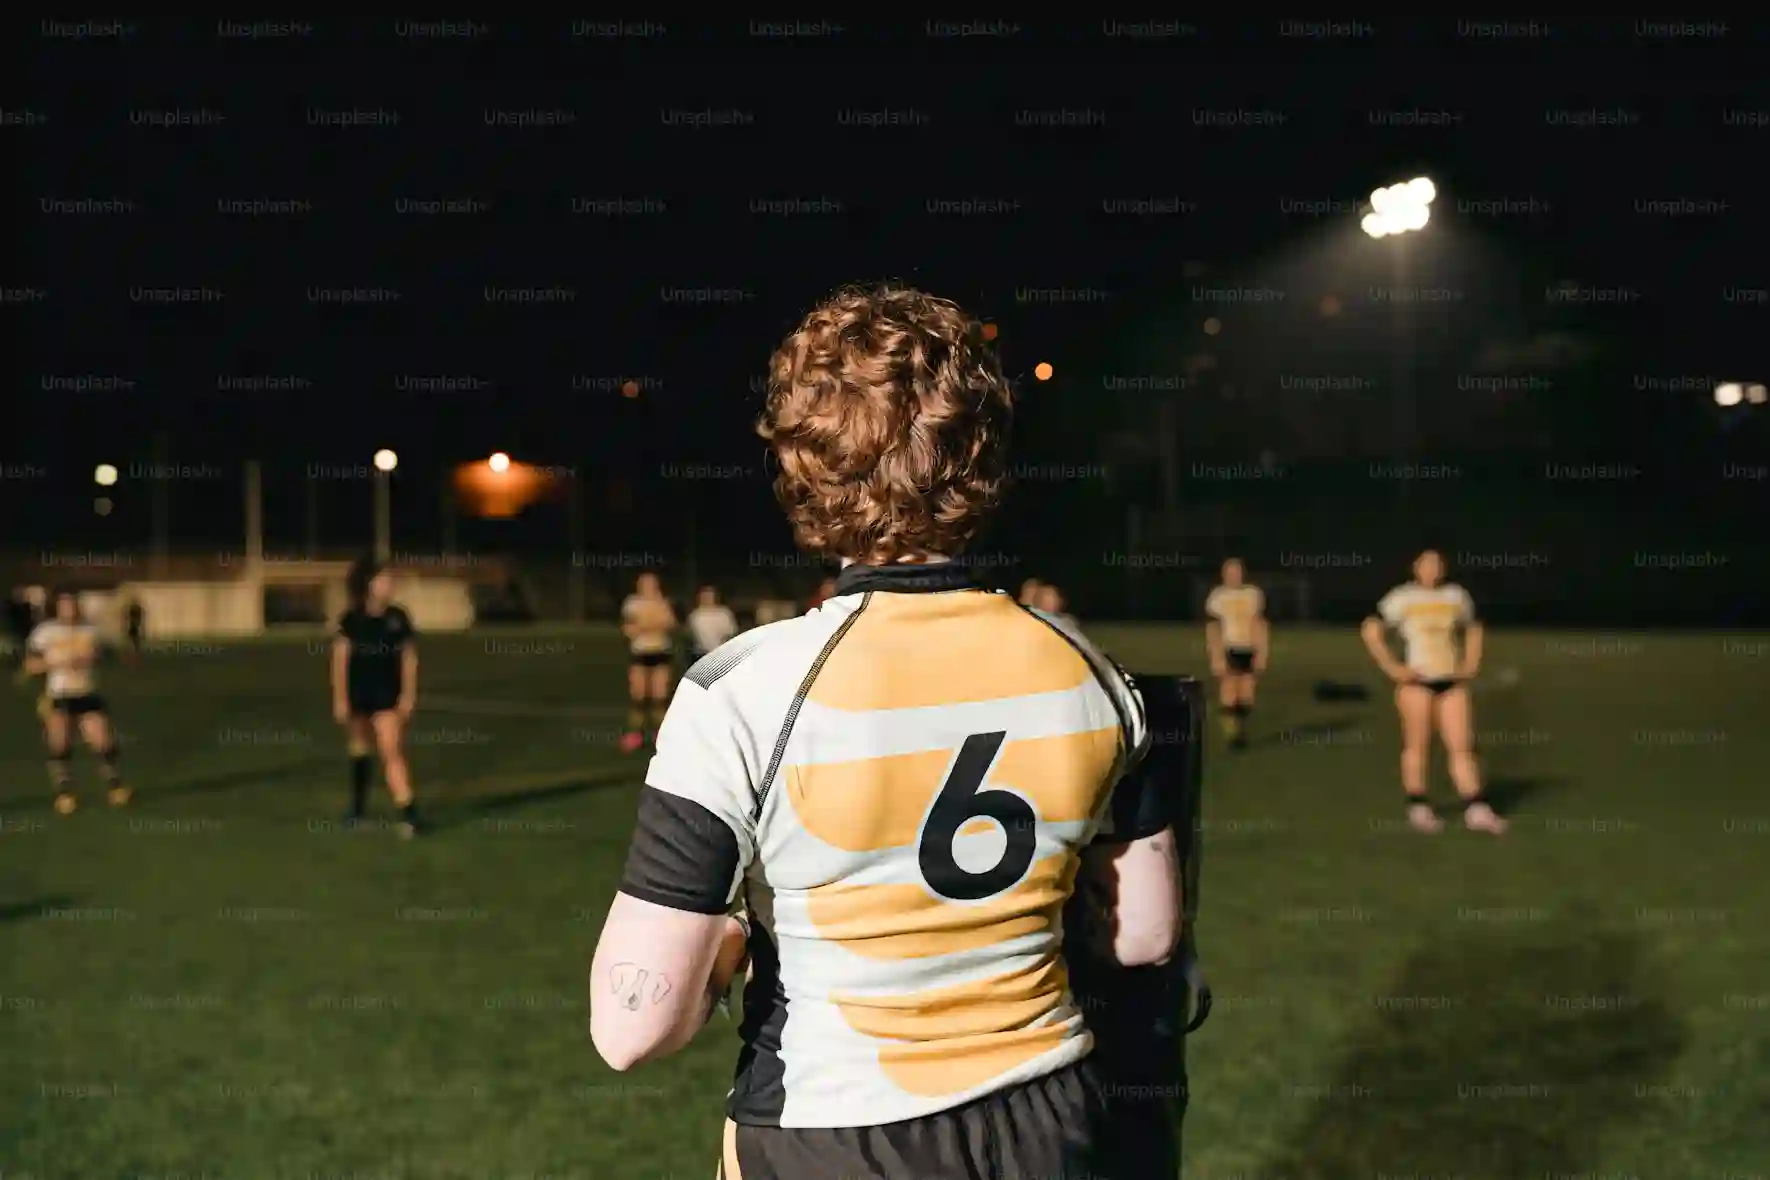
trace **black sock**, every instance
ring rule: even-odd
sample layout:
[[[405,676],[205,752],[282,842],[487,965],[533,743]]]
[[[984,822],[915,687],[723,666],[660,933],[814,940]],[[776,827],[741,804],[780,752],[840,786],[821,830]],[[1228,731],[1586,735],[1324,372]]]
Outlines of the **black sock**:
[[[121,777],[118,761],[119,754],[117,749],[114,745],[104,751],[100,756],[106,781],[109,786],[114,787],[121,785]]]
[[[360,817],[365,811],[372,770],[372,758],[367,755],[354,755],[351,760],[352,815]]]
[[[68,792],[71,775],[71,751],[52,751],[49,761],[49,773],[52,786],[58,795]]]
[[[1489,805],[1489,801],[1484,792],[1479,792],[1472,796],[1461,798],[1461,809],[1466,812],[1474,807]]]
[[[418,819],[415,798],[399,807],[399,812],[403,821],[409,824],[416,824]]]
[[[1427,796],[1408,794],[1406,797],[1408,807],[1423,806],[1431,807],[1432,806]]]

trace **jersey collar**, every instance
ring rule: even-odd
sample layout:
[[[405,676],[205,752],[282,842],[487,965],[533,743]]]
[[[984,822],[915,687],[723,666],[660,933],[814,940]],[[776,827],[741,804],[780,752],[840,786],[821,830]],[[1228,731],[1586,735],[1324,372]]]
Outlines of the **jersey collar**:
[[[982,589],[968,568],[960,562],[946,561],[935,563],[897,563],[879,566],[856,564],[845,567],[837,577],[834,595],[839,597],[853,594],[873,592],[898,593],[932,593]]]

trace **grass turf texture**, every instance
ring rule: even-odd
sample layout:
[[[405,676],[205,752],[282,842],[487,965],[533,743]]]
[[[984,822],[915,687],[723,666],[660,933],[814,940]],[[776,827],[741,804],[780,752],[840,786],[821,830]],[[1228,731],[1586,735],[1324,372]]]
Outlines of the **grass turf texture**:
[[[426,639],[425,702],[410,738],[417,785],[440,830],[407,846],[383,829],[348,835],[336,829],[348,790],[341,743],[328,718],[322,643],[284,640],[176,646],[106,677],[138,801],[127,812],[108,812],[89,756],[76,763],[84,808],[64,819],[50,810],[29,693],[17,690],[0,724],[0,1171],[14,1177],[542,1177],[623,1180],[710,1175],[736,1042],[722,1021],[678,1057],[622,1077],[601,1066],[587,1038],[584,972],[621,864],[643,762],[614,751],[624,712],[619,638],[609,630]],[[1492,1179],[1579,1173],[1663,1177],[1748,1175],[1770,1163],[1770,800],[1763,794],[1770,742],[1761,721],[1770,648],[1757,638],[1495,634],[1476,708],[1489,775],[1516,823],[1508,838],[1406,832],[1395,783],[1395,734],[1386,690],[1365,704],[1316,704],[1309,687],[1320,678],[1374,682],[1351,630],[1282,633],[1246,754],[1209,753],[1202,939],[1218,994],[1216,1015],[1190,1046],[1194,1098],[1186,1129],[1187,1176],[1351,1180],[1415,1173]],[[1135,668],[1190,671],[1202,663],[1194,630],[1100,627],[1099,639]]]

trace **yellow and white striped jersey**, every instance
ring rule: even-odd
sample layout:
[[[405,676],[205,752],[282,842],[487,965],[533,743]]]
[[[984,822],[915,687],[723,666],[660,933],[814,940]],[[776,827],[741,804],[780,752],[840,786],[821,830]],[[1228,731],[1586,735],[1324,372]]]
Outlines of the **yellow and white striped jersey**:
[[[1460,586],[1448,583],[1430,587],[1411,582],[1393,588],[1378,604],[1378,614],[1383,623],[1400,634],[1404,650],[1403,659],[1408,668],[1426,680],[1454,676],[1460,665],[1460,641],[1462,630],[1475,621],[1475,608],[1471,596]]]
[[[68,623],[54,618],[38,624],[27,639],[27,653],[44,659],[48,668],[45,688],[50,698],[70,698],[92,694],[96,689],[95,667],[101,653],[98,631],[85,622]]]
[[[636,594],[626,597],[622,607],[622,622],[633,629],[628,641],[631,654],[653,655],[670,652],[674,645],[675,613],[667,599],[651,598]]]
[[[744,1046],[728,1112],[737,1123],[799,1127],[871,1126],[927,1115],[1062,1068],[1088,1055],[1094,1043],[1070,994],[1062,952],[1062,909],[1072,893],[1083,847],[1095,839],[1134,840],[1153,832],[1111,829],[1137,779],[1113,793],[1149,741],[1140,698],[1128,677],[1073,629],[974,585],[962,569],[948,565],[849,567],[833,597],[812,613],[744,633],[698,663],[685,678],[662,726],[622,891],[673,908],[716,914],[740,899],[751,914],[753,977],[745,996]]]
[[[1263,593],[1257,586],[1243,585],[1232,587],[1219,585],[1210,592],[1205,603],[1205,614],[1219,625],[1223,644],[1228,650],[1248,650],[1256,647],[1258,622],[1264,617],[1265,601]]]

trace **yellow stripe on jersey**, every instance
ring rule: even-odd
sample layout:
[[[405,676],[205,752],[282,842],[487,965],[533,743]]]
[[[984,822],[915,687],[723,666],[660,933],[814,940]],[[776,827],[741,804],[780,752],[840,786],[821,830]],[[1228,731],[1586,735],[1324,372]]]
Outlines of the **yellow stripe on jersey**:
[[[1044,643],[1028,629],[1049,630],[1006,596],[965,592],[946,594],[875,594],[818,674],[808,700],[826,708],[849,711],[934,707],[1069,690],[1086,682],[1092,674],[1085,658],[1052,632]],[[916,640],[916,660],[903,659],[901,652],[906,630],[913,628]]]
[[[936,897],[922,884],[848,885],[839,882],[806,891],[809,918],[822,938],[855,955],[874,960],[919,959],[971,951],[1035,933],[1060,929],[1060,909],[1073,890],[1080,857],[1067,853],[1035,861],[1021,883],[983,903],[962,905]]]
[[[787,796],[804,830],[831,846],[849,852],[877,851],[914,844],[956,751],[944,749],[858,760],[793,766],[786,771]],[[1007,742],[981,789],[1008,788],[1031,801],[1041,822],[1084,823],[1096,813],[1120,744],[1121,732],[1116,726],[1092,731]],[[978,835],[996,827],[990,820],[967,823],[960,835]]]
[[[1044,1025],[1037,1023],[1060,1007],[1069,983],[1061,960],[1054,954],[1019,972],[909,995],[865,997],[834,995],[830,998],[851,1028],[886,1043],[879,1051],[880,1068],[901,1088],[916,1095],[933,1096],[964,1092],[1053,1049],[1070,1034],[1063,1023]]]

